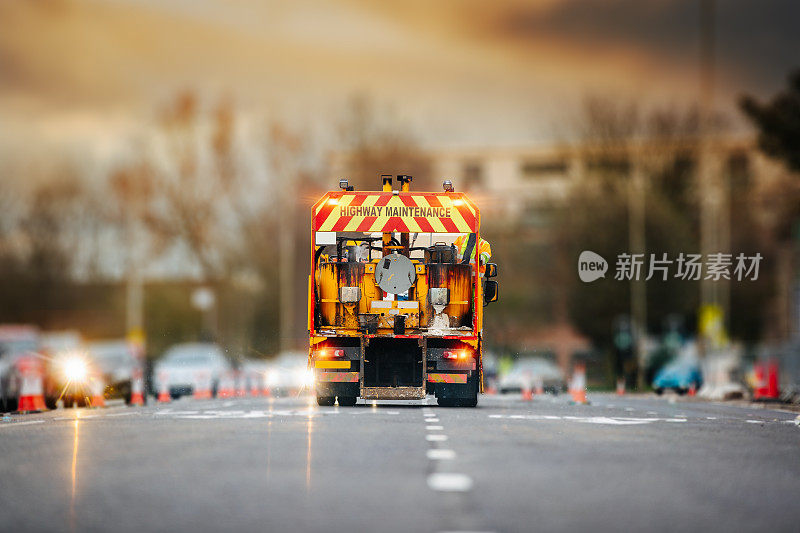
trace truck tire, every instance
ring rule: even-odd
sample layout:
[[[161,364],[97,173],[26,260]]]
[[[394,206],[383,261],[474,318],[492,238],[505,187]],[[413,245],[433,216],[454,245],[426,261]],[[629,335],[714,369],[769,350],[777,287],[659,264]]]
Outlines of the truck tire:
[[[357,401],[357,398],[353,396],[339,396],[338,399],[339,406],[355,406]]]
[[[333,406],[335,401],[335,397],[331,396],[330,397],[326,396],[317,396],[316,399],[318,405],[321,406]]]

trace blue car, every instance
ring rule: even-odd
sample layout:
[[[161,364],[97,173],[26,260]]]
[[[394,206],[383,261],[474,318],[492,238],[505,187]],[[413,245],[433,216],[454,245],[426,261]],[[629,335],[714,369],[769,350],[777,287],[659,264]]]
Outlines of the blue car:
[[[702,384],[702,376],[699,364],[696,360],[679,359],[669,363],[659,370],[654,379],[653,384],[653,388],[657,394],[661,394],[666,390],[674,390],[679,394],[684,394],[693,387],[698,390]]]

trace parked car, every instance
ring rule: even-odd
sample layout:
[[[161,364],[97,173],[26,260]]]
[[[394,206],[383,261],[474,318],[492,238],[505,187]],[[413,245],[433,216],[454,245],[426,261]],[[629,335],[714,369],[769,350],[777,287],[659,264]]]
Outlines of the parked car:
[[[566,390],[566,383],[563,371],[552,361],[539,357],[531,357],[518,360],[512,367],[509,372],[500,377],[499,388],[501,393],[519,392],[526,388],[531,390],[541,386],[546,392],[557,394]]]
[[[284,395],[297,394],[301,392],[310,393],[313,387],[314,377],[313,370],[308,369],[308,357],[306,353],[300,352],[283,352],[277,356],[270,365],[267,375],[267,383],[269,387],[275,395]]]
[[[271,368],[268,361],[261,359],[246,359],[240,364],[241,377],[244,381],[244,387],[249,391],[256,390],[260,394],[267,384],[267,378]]]
[[[695,357],[685,356],[680,356],[660,369],[656,374],[652,384],[653,388],[657,394],[661,394],[666,390],[673,390],[680,394],[684,394],[693,387],[697,390],[701,387],[703,380],[699,362]]]
[[[135,369],[139,367],[141,363],[137,360],[135,348],[131,343],[124,339],[114,340],[95,341],[88,344],[88,355],[92,366],[99,374],[105,385],[105,396],[109,398],[123,398],[126,403],[130,403],[133,377]]]
[[[486,351],[483,356],[482,365],[484,384],[484,389],[496,389],[498,384],[499,368],[500,367],[498,359],[494,352]]]
[[[21,386],[21,374],[18,364],[22,358],[30,355],[39,356],[40,342],[40,335],[36,326],[7,324],[9,325],[0,325],[0,411],[15,411]]]
[[[232,369],[232,364],[226,357],[218,345],[211,343],[185,343],[172,346],[154,366],[153,375],[154,388],[158,391],[165,387],[169,390],[171,397],[175,398],[193,393],[196,387],[206,387],[214,397],[220,380],[223,373]]]

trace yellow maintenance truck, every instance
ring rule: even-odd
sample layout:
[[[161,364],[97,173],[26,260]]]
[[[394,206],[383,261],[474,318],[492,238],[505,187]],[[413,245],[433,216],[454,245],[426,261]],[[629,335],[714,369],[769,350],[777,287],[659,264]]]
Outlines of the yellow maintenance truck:
[[[383,191],[354,191],[347,180],[340,180],[340,191],[327,192],[312,208],[311,271],[309,278],[308,327],[310,336],[309,365],[314,369],[316,398],[319,405],[354,405],[357,399],[422,399],[434,393],[440,405],[474,407],[482,387],[482,331],[484,306],[498,298],[497,267],[492,263],[483,265],[474,249],[480,241],[480,211],[464,193],[455,192],[450,181],[443,182],[444,193],[410,192],[411,176],[397,176],[398,189],[392,190],[393,176],[383,175]]]

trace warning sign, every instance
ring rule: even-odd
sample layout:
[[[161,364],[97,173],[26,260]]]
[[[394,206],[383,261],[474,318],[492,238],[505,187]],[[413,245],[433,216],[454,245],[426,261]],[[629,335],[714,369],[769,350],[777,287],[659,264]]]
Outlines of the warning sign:
[[[470,233],[478,231],[479,221],[479,213],[476,207],[461,194],[405,193],[394,194],[390,192],[356,193],[329,193],[313,207],[313,231],[396,232]]]

